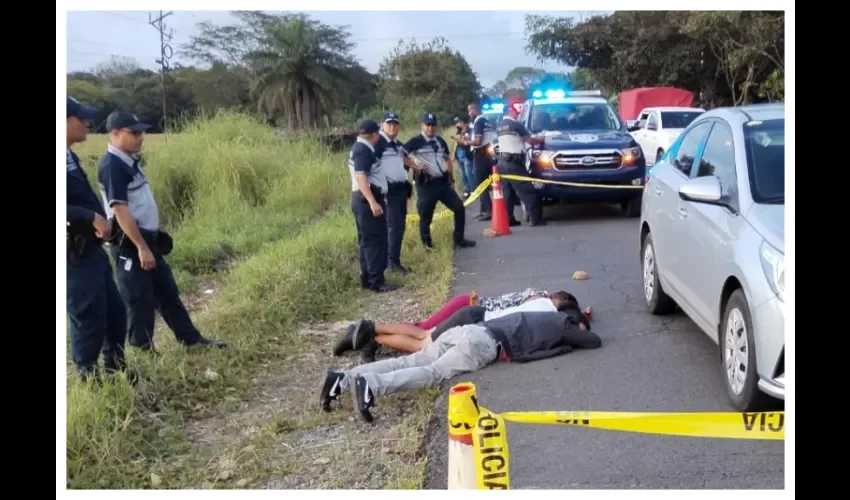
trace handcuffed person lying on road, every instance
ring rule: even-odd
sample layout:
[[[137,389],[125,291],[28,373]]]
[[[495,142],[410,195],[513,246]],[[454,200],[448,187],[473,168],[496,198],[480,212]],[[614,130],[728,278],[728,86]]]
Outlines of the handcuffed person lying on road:
[[[450,317],[433,328],[425,329],[404,323],[377,323],[363,319],[357,322],[340,337],[335,348],[335,352],[349,350],[362,351],[362,359],[364,363],[373,362],[379,345],[396,349],[403,352],[416,352],[429,345],[445,332],[454,327],[478,323],[510,314],[522,312],[549,312],[564,311],[571,315],[583,328],[590,329],[590,325],[586,315],[579,308],[577,299],[570,293],[560,290],[547,298],[539,295],[531,295],[519,305],[489,311],[483,306],[472,305],[461,308]],[[590,307],[585,311],[590,314]]]
[[[321,407],[328,412],[331,408],[331,401],[336,400],[343,391],[351,389],[355,406],[363,419],[368,422],[374,420],[370,410],[374,407],[374,398],[404,390],[414,390],[433,385],[461,374],[477,371],[498,360],[510,362],[525,362],[549,358],[567,353],[576,348],[594,349],[601,347],[601,340],[596,334],[580,327],[578,321],[565,312],[522,312],[498,317],[482,323],[453,327],[419,352],[366,364],[344,371],[328,370],[320,395]]]

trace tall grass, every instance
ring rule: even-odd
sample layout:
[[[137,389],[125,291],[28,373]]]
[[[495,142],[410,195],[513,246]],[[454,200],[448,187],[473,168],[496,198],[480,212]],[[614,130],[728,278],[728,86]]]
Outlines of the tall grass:
[[[144,382],[132,389],[121,378],[98,388],[80,384],[73,376],[69,381],[67,418],[68,484],[71,488],[132,488],[148,484],[151,467],[174,455],[193,451],[179,432],[163,432],[166,422],[176,422],[218,411],[244,393],[258,364],[298,353],[299,344],[293,336],[299,323],[335,318],[344,311],[356,310],[366,294],[359,290],[355,229],[349,207],[349,183],[345,152],[332,154],[312,140],[281,137],[264,125],[244,115],[223,113],[188,124],[180,134],[148,137],[144,155],[148,174],[167,229],[174,235],[175,249],[168,258],[184,292],[199,280],[217,282],[214,297],[206,309],[192,317],[207,337],[228,339],[232,347],[226,352],[195,352],[178,347],[170,331],[158,331],[156,343],[164,355],[157,359],[128,352],[129,363],[143,375]],[[416,230],[409,230],[404,252],[417,274],[410,285],[425,291],[435,305],[444,298],[451,269],[450,223],[435,223],[433,230],[439,251],[425,252],[417,242]],[[96,178],[96,162],[105,149],[106,137],[93,136],[77,150],[93,183]],[[191,483],[193,471],[187,468],[169,483],[183,485]]]

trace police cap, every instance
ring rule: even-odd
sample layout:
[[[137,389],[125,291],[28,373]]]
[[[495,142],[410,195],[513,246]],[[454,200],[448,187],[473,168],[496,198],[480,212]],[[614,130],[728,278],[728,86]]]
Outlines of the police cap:
[[[97,114],[97,109],[93,107],[84,105],[74,98],[70,96],[67,96],[67,103],[66,118],[75,117],[84,120],[93,120]]]
[[[116,110],[109,114],[106,121],[106,130],[109,132],[126,128],[135,132],[144,132],[152,127],[148,124],[141,122],[138,117],[134,114],[119,110]]]
[[[455,116],[454,121],[456,123],[465,123],[463,124],[469,123],[469,117],[466,115]]]
[[[378,125],[375,121],[370,119],[367,119],[360,122],[359,127],[359,135],[367,135],[375,133],[378,133],[380,129]]]
[[[436,126],[437,124],[437,118],[435,114],[430,112],[426,112],[423,116],[422,123],[425,125],[432,125]]]
[[[384,112],[383,118],[383,122],[386,123],[400,123],[399,117],[396,113],[387,111],[389,112]]]

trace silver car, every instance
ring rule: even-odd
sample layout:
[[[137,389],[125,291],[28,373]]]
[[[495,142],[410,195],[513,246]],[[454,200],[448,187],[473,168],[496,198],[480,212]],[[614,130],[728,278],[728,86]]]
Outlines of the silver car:
[[[784,240],[785,190],[784,186],[785,142],[784,103],[713,109],[699,116],[682,133],[661,161],[650,170],[642,202],[640,238],[645,301],[652,315],[673,312],[677,304],[711,339],[718,343],[726,388],[733,406],[740,411],[759,411],[772,406],[771,397],[784,400],[785,289]]]

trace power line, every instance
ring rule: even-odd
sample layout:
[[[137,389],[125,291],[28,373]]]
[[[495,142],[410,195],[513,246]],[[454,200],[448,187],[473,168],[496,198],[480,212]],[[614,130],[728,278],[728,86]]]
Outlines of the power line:
[[[149,24],[155,28],[160,34],[160,58],[154,61],[160,64],[161,74],[162,118],[162,132],[166,133],[167,119],[166,92],[165,85],[165,74],[169,67],[168,60],[173,56],[173,51],[171,47],[167,42],[173,38],[173,30],[169,30],[166,34],[166,26],[163,19],[173,14],[172,10],[166,13],[159,11],[159,16],[154,19],[149,13]]]

